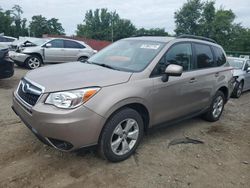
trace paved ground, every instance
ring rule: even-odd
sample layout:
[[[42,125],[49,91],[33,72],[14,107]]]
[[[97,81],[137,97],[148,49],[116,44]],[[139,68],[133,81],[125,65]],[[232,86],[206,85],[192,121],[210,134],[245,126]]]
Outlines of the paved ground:
[[[11,100],[12,92],[20,79],[27,71],[23,69],[16,68],[15,76],[9,79],[4,80],[0,80],[0,141],[1,145],[0,156],[0,187],[68,187],[72,188],[77,187],[183,187],[228,187],[250,187],[250,92],[246,93],[239,99],[233,99],[228,102],[221,120],[215,123],[208,123],[199,118],[192,119],[171,127],[159,129],[150,133],[144,139],[136,154],[126,161],[114,164],[103,160],[94,152],[82,153],[63,153],[40,143],[11,110]],[[168,147],[169,142],[173,139],[186,137],[187,136],[204,141],[204,144],[181,144]]]

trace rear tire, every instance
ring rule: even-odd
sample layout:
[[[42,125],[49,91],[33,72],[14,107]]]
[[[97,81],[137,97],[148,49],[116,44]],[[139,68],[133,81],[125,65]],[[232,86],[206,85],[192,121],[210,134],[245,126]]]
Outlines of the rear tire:
[[[87,57],[83,56],[79,58],[78,61],[83,62],[84,62],[89,58]]]
[[[25,62],[25,66],[29,69],[35,69],[40,67],[42,63],[42,59],[38,56],[36,55],[32,55],[26,59]]]
[[[203,116],[204,119],[210,122],[213,122],[218,121],[224,109],[225,102],[226,100],[225,101],[225,96],[223,92],[221,91],[217,91],[208,110]]]
[[[238,83],[237,83],[233,91],[232,96],[232,97],[236,98],[240,98],[241,94],[242,94],[243,86],[243,82],[242,81]]]
[[[130,157],[134,152],[138,146],[143,136],[143,122],[142,118],[138,112],[130,108],[125,108],[115,113],[115,114],[109,119],[104,128],[99,142],[99,152],[103,158],[108,160],[112,162],[117,162],[122,161]]]

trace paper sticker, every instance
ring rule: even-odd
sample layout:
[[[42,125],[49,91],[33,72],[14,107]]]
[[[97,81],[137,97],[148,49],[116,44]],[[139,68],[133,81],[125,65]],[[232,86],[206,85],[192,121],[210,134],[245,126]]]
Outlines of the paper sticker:
[[[146,49],[150,49],[157,50],[158,49],[160,45],[156,44],[142,44],[140,48]]]

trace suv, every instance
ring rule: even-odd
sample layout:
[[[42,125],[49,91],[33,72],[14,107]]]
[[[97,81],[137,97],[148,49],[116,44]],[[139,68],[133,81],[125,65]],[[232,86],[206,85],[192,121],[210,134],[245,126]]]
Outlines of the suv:
[[[87,59],[95,53],[97,52],[89,46],[83,42],[74,40],[57,38],[55,39],[38,39],[37,41],[33,41],[31,47],[19,48],[17,52],[12,52],[10,56],[18,66],[25,66],[30,69],[35,69],[39,67],[43,63],[58,63],[74,61],[83,61]]]
[[[86,62],[70,63],[41,68],[30,72],[21,80],[18,87],[14,93],[13,102],[13,108],[16,113],[38,138],[45,143],[63,151],[69,151],[84,147],[97,145],[102,156],[111,161],[119,161],[127,159],[135,150],[139,144],[145,131],[156,125],[167,124],[200,115],[210,122],[217,121],[221,116],[224,106],[231,94],[233,86],[232,70],[226,60],[223,48],[209,39],[187,36],[177,38],[167,37],[139,37],[123,39],[110,45],[93,56]]]

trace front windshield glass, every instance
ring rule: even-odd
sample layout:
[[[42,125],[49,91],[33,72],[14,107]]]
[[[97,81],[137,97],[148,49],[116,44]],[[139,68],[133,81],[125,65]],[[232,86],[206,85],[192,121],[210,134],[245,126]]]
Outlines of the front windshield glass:
[[[123,40],[116,42],[104,49],[99,52],[88,60],[91,63],[108,66],[118,70],[124,71],[135,72],[139,72],[143,70],[154,58],[161,50],[163,47],[165,43],[149,41],[135,40]]]
[[[244,65],[244,60],[232,59],[228,59],[229,64],[233,67],[238,69],[242,69]]]
[[[38,39],[40,40],[36,40],[31,43],[33,43],[38,46],[42,45],[43,44],[47,41],[49,40],[46,39]]]

